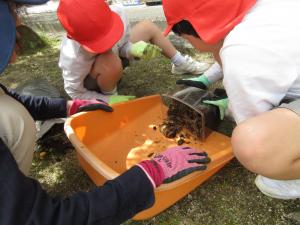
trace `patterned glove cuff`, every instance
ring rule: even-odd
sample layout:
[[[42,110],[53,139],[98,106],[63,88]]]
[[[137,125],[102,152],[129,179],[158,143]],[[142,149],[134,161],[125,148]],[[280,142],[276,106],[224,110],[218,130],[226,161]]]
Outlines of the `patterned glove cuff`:
[[[71,105],[69,109],[68,115],[70,115],[70,116],[76,113],[80,105],[80,101],[82,100],[76,99],[74,100],[73,100]]]
[[[154,188],[155,188],[161,185],[163,182],[165,176],[162,168],[158,163],[153,160],[146,160],[136,165],[138,166],[144,171],[151,182]]]

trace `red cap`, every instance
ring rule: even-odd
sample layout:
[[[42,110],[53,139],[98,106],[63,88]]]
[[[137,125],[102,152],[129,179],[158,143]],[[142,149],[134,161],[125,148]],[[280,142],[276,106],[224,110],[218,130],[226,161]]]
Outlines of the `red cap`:
[[[193,0],[189,1],[183,0],[163,0],[163,7],[167,22],[168,25],[164,33],[167,35],[175,24],[183,20],[186,20],[190,22],[197,33],[201,38],[205,42],[211,44],[215,43],[222,39],[243,19],[245,15],[249,10],[256,2],[256,0]]]
[[[104,0],[60,0],[58,8],[57,13],[58,18],[63,26],[67,32],[68,37],[72,38],[78,42],[86,49],[91,52],[96,53],[102,53],[110,49],[114,46],[116,42],[120,40],[123,34],[124,30],[124,26],[120,16],[113,12],[105,2]]]

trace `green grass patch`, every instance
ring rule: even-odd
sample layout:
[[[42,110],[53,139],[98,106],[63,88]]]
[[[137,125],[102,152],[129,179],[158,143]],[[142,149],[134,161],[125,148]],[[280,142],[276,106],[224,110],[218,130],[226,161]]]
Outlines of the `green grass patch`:
[[[123,224],[130,225],[204,225],[223,225],[227,224],[234,225],[256,224],[261,225],[277,225],[296,224],[286,216],[300,206],[299,200],[289,201],[281,201],[267,197],[258,191],[254,184],[255,174],[250,173],[240,165],[238,161],[233,160],[209,180],[173,206],[159,215],[147,221],[129,221]],[[86,191],[96,187],[86,175],[78,164],[74,149],[60,149],[59,140],[55,140],[54,148],[44,149],[39,149],[48,153],[42,160],[38,155],[34,160],[31,172],[31,176],[39,180],[47,191],[52,195],[68,196],[78,191]],[[42,48],[27,52],[19,56],[18,62],[8,67],[0,81],[12,89],[29,81],[42,78],[46,79],[64,95],[62,73],[58,67],[59,47],[59,39],[52,39],[44,36],[43,38],[47,44]],[[135,95],[139,97],[153,94],[170,92],[176,88],[175,81],[180,78],[190,76],[186,75],[171,75],[171,65],[169,60],[165,58],[159,58],[148,62],[142,61],[133,62],[125,72],[119,87],[119,94]],[[233,127],[232,123],[224,124],[219,130],[230,136]],[[213,63],[210,55],[194,53],[196,58]],[[63,135],[63,131],[58,131]]]

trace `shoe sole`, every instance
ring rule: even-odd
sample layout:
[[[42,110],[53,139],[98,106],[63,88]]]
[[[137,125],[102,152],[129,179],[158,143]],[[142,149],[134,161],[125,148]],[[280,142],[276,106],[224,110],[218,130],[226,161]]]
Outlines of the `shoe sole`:
[[[285,200],[297,199],[296,197],[284,196],[278,195],[271,193],[268,192],[262,189],[265,189],[261,187],[265,187],[265,185],[260,180],[258,177],[256,177],[255,182],[255,184],[260,191],[265,195],[270,197],[278,199]]]

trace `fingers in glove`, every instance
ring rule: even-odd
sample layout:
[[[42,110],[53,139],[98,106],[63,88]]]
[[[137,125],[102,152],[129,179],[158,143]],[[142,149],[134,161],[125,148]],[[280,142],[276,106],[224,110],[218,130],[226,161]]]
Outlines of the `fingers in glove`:
[[[106,105],[107,105],[109,104],[105,101],[101,99],[96,99],[97,101]]]
[[[179,179],[187,175],[196,171],[202,171],[207,169],[207,166],[206,165],[202,165],[200,166],[192,167],[181,171],[171,177],[168,178],[163,181],[163,183],[169,183]]]
[[[112,112],[113,110],[113,108],[108,105],[104,104],[91,104],[87,105],[79,107],[78,111],[76,112],[91,111],[98,110],[102,110],[106,112]]]
[[[177,80],[176,83],[178,85],[184,85],[192,87],[195,87],[200,89],[207,90],[207,86],[201,82],[200,81],[196,81],[188,80],[180,79],[182,80]]]
[[[189,155],[203,156],[207,156],[208,154],[205,152],[197,152],[195,153],[190,153]]]
[[[203,151],[204,152],[195,152],[189,153],[189,156],[197,156],[195,157],[191,157],[188,161],[188,163],[191,163],[206,164],[212,161],[211,160],[210,158],[209,158],[207,153]],[[192,149],[189,147],[185,147],[182,149]]]
[[[205,156],[209,155],[204,151],[198,152],[199,151],[195,152],[195,150],[194,150],[189,146],[180,146],[181,149],[185,150],[189,150],[192,152],[188,154],[190,155]],[[177,148],[179,147],[178,145]]]
[[[161,49],[158,47],[154,45],[150,44],[148,44],[144,51],[143,56],[144,54],[144,59],[148,60],[156,57],[160,55],[161,53]]]
[[[187,154],[191,156],[195,155],[198,156],[205,156],[209,155],[207,153],[203,151],[199,152],[197,151],[196,153],[195,149],[193,149],[189,146],[180,146],[182,147],[177,146],[177,148],[179,148],[183,150],[187,150],[191,152]]]
[[[211,162],[211,159],[208,157],[204,157],[206,158],[201,158],[188,160],[189,163],[194,163],[203,164],[207,164]]]
[[[181,149],[188,150],[192,148],[188,146],[181,146]]]
[[[223,100],[223,98],[227,98],[228,97],[226,92],[225,89],[221,88],[216,88],[214,91],[214,95],[221,97]]]
[[[222,96],[212,96],[210,97],[205,97],[201,100],[204,104],[205,102],[203,101],[211,101],[207,103],[209,103],[224,99],[224,97]]]

